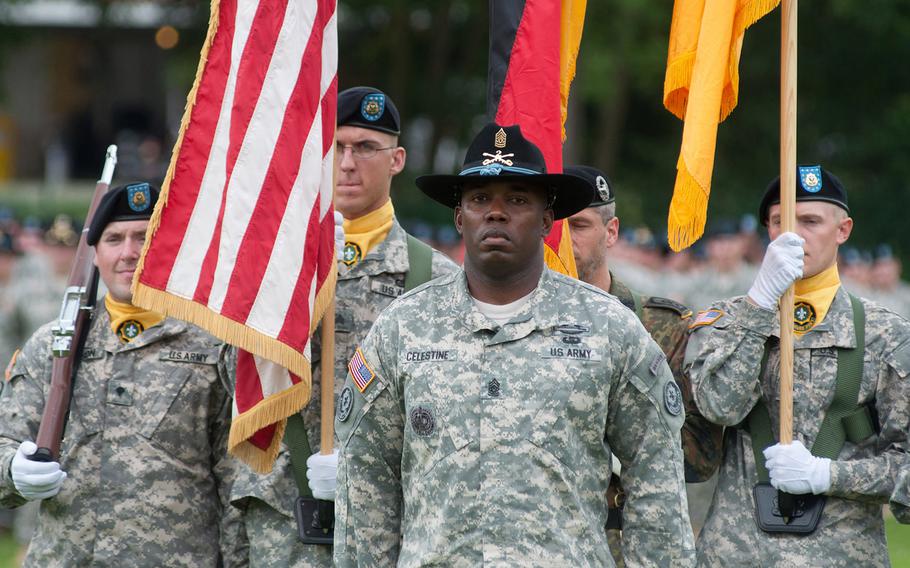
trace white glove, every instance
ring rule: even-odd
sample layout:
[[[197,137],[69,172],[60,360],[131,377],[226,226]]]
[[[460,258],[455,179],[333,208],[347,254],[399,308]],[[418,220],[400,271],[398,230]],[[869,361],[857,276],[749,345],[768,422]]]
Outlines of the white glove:
[[[831,486],[830,459],[813,456],[807,448],[800,441],[796,440],[787,445],[777,444],[764,450],[764,455],[766,459],[766,466],[769,471],[771,485],[777,489],[796,495],[809,493],[820,494],[826,492]]]
[[[765,309],[772,311],[776,310],[779,299],[790,286],[803,275],[804,239],[795,233],[785,232],[778,236],[768,247],[758,273],[753,284],[748,293],[748,297],[756,304]]]
[[[37,450],[36,444],[30,441],[24,441],[20,445],[12,461],[10,468],[10,473],[17,491],[28,500],[36,500],[45,499],[55,496],[60,490],[61,486],[67,475],[60,467],[59,462],[41,462],[29,460],[27,456],[33,455]]]
[[[336,254],[337,259],[342,259],[345,245],[345,235],[343,225],[343,217],[341,213],[336,210],[334,213],[334,235]]]
[[[326,455],[319,453],[311,455],[307,460],[307,474],[308,484],[313,495],[317,499],[332,501],[336,500],[335,499],[338,456],[338,450],[334,449],[332,454]]]

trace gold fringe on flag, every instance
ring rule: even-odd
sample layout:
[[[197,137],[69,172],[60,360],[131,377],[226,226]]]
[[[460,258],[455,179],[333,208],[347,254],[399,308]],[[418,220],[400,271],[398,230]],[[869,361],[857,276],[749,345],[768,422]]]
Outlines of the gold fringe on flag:
[[[247,463],[255,472],[262,474],[269,473],[272,469],[280,448],[287,422],[287,417],[299,411],[309,402],[311,394],[311,377],[308,370],[305,380],[262,401],[239,416],[233,418],[228,443],[228,452]],[[276,430],[268,448],[262,450],[246,440],[269,424],[275,424]]]
[[[687,169],[684,161],[681,157],[677,166],[677,176],[668,215],[668,241],[670,246],[674,251],[679,252],[693,243],[703,235],[706,218],[709,190],[700,186]]]

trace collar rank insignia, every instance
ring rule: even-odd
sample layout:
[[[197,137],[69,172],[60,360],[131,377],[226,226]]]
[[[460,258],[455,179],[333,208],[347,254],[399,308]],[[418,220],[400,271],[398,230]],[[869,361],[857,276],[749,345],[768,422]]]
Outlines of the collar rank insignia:
[[[810,330],[815,324],[817,320],[817,314],[815,309],[810,303],[803,301],[795,303],[794,310],[794,331],[803,332]]]
[[[689,330],[699,327],[712,324],[723,316],[724,312],[719,309],[713,308],[708,310],[700,311],[689,326]]]
[[[822,188],[822,180],[821,167],[817,165],[818,166],[800,166],[799,169],[800,183],[804,190],[810,193],[818,193]]]
[[[375,373],[366,361],[360,348],[358,347],[348,366],[348,370],[354,382],[362,394],[376,377]]]
[[[140,335],[144,330],[143,324],[136,320],[128,320],[118,325],[117,334],[121,341],[127,344]]]
[[[347,266],[352,266],[361,260],[362,256],[362,250],[355,242],[347,242],[344,247],[341,260]]]
[[[148,209],[151,198],[150,191],[148,182],[127,186],[128,200],[128,204],[131,210],[138,213],[142,213]]]
[[[361,104],[361,114],[364,119],[371,122],[374,122],[380,119],[384,111],[385,99],[385,95],[378,93],[374,93],[364,97]]]

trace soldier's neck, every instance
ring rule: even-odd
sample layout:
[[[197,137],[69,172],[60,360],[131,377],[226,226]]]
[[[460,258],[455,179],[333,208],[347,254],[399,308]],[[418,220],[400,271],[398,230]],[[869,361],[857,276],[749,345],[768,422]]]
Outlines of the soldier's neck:
[[[481,270],[466,257],[464,267],[469,292],[475,299],[488,304],[501,305],[513,302],[529,294],[537,287],[544,269],[542,258],[539,262],[534,262],[524,267],[512,271],[499,269],[495,273]]]

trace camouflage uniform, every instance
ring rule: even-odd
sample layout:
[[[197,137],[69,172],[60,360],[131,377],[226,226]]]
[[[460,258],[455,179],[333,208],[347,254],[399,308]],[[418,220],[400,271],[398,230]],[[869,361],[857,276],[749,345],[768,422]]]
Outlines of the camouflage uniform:
[[[185,323],[169,319],[149,329],[130,344],[122,344],[110,328],[108,311],[97,309],[74,385],[68,422],[61,447],[60,465],[69,474],[57,496],[42,501],[36,532],[26,555],[25,566],[217,566],[220,535],[226,548],[241,542],[239,516],[227,503],[235,463],[225,455],[231,412],[231,401],[224,357],[226,348],[220,341]],[[35,440],[51,376],[50,323],[28,340],[0,397],[0,505],[19,506],[25,501],[16,491],[8,470],[21,440]],[[232,555],[226,554],[225,566],[235,566]]]
[[[686,418],[681,431],[682,446],[684,457],[685,478],[688,483],[702,483],[712,476],[720,463],[723,428],[708,421],[699,413],[692,397],[689,379],[683,372],[683,368],[691,311],[683,305],[665,298],[641,295],[631,290],[611,273],[610,293],[638,316],[644,327],[666,355],[671,372],[682,393]],[[621,542],[619,530],[608,530],[608,537],[615,561],[619,564]],[[620,490],[618,479],[614,474],[615,490]],[[690,509],[693,505],[691,492],[688,500]]]
[[[879,433],[858,444],[847,442],[831,465],[831,485],[821,523],[810,537],[787,534],[773,536],[761,531],[754,520],[752,488],[758,481],[750,436],[745,430],[729,428],[725,435],[724,457],[712,506],[698,542],[698,564],[708,566],[756,565],[767,566],[889,566],[881,509],[891,496],[899,471],[907,466],[907,426],[910,416],[910,323],[895,314],[863,299],[866,313],[864,370],[858,402],[877,411]],[[749,303],[743,296],[715,305],[724,315],[712,323],[695,327],[690,337],[686,360],[698,407],[707,419],[732,427],[744,420],[761,395],[768,409],[775,439],[778,435],[780,351],[773,340],[764,376],[758,377],[765,344],[770,336],[780,336],[777,314]],[[838,364],[835,347],[854,347],[856,342],[851,305],[847,292],[839,288],[825,319],[801,337],[794,337],[793,435],[811,449],[833,394]]]
[[[893,514],[898,521],[905,524],[910,524],[910,467],[905,467],[900,473],[895,485],[895,489],[890,499],[889,505]]]
[[[335,427],[341,446],[336,503],[335,565],[425,566],[430,565],[613,566],[605,537],[606,493],[611,474],[611,452],[623,462],[622,480],[627,492],[624,558],[629,565],[687,566],[694,560],[693,539],[687,519],[679,431],[683,421],[681,398],[662,353],[631,312],[606,293],[580,282],[546,270],[524,310],[501,328],[477,311],[463,272],[443,277],[404,296],[381,315],[362,346],[363,357],[376,376],[361,395],[350,374],[340,397]]]
[[[260,476],[245,466],[233,488],[232,503],[244,511],[244,521],[250,544],[250,562],[252,566],[331,566],[331,549],[325,546],[305,545],[298,540],[296,523],[292,508],[298,493],[291,466],[289,454],[283,446],[271,473]],[[408,259],[406,233],[396,220],[385,240],[374,248],[358,263],[349,268],[340,262],[336,292],[335,329],[335,384],[336,396],[344,381],[347,363],[381,311],[403,292],[404,280],[408,270]],[[313,335],[312,398],[302,413],[307,429],[310,448],[314,453],[320,450],[320,331]],[[457,270],[457,265],[440,253],[433,251],[432,276],[436,277]]]

